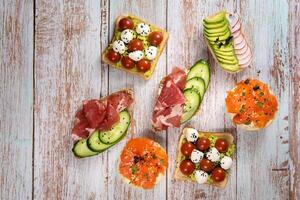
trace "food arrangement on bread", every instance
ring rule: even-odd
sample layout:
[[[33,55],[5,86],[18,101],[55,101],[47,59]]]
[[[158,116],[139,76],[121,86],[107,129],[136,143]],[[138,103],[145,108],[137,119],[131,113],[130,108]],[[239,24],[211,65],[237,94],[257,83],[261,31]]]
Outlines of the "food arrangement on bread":
[[[266,127],[272,122],[275,117],[278,110],[278,103],[276,98],[269,89],[267,85],[258,80],[254,79],[246,79],[246,80],[239,82],[236,87],[229,91],[226,99],[226,107],[229,114],[234,124],[244,129],[252,131],[261,129]]]
[[[181,124],[186,122],[192,118],[198,111],[210,81],[210,69],[209,64],[205,61],[201,59],[194,64],[191,68],[187,70],[174,67],[171,73],[162,79],[159,86],[158,96],[156,102],[151,121],[153,130],[156,131],[160,131],[165,130],[169,127],[180,127]]]
[[[175,174],[174,176],[176,180],[189,181],[196,182],[200,184],[207,184],[215,186],[221,188],[225,187],[229,178],[229,174],[233,161],[232,157],[233,157],[235,145],[233,136],[229,133],[222,133],[202,132],[190,127],[184,128],[180,137],[177,149],[177,154]]]
[[[238,72],[242,69],[246,68],[251,65],[253,55],[251,49],[242,29],[241,23],[238,15],[229,13],[225,11],[222,11],[208,17],[203,20],[203,28],[204,26],[203,34],[205,39],[212,54],[218,62],[222,69],[228,72]]]
[[[159,181],[164,175],[168,166],[168,157],[166,151],[157,143],[150,139],[146,138],[133,138],[128,141],[122,152],[120,156],[119,163],[119,173],[124,181],[129,184],[139,188],[148,189],[152,189]]]
[[[74,139],[75,143],[72,150],[75,156],[81,158],[92,156],[96,155],[106,150],[119,142],[127,133],[130,129],[130,126],[132,122],[132,106],[134,98],[132,90],[126,89],[113,93],[106,97],[99,100],[98,99],[86,100],[83,102],[83,106],[76,112],[75,121],[72,131],[72,138]]]
[[[115,27],[115,31],[111,42],[102,55],[102,60],[109,65],[114,67],[139,76],[145,79],[150,79],[152,75],[157,63],[160,56],[166,44],[168,37],[168,33],[164,30],[141,19],[132,15],[125,16],[119,16],[116,21]]]

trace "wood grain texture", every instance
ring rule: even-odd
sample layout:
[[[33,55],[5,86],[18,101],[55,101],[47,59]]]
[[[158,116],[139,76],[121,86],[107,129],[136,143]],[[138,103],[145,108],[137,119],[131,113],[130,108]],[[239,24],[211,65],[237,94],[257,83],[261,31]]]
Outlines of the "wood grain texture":
[[[33,131],[33,42],[33,3],[29,1],[1,1],[0,4],[0,93],[0,132],[1,136],[0,145],[0,199],[31,199],[32,189],[32,151],[33,139],[32,135]]]
[[[289,187],[289,156],[288,152],[289,148],[289,140],[288,121],[283,119],[289,115],[288,110],[289,95],[288,86],[289,75],[288,70],[289,63],[288,58],[288,4],[284,1],[266,1],[262,4],[258,1],[241,1],[239,10],[242,20],[245,33],[248,37],[253,50],[253,63],[250,69],[238,75],[238,82],[249,77],[256,78],[268,84],[270,88],[278,99],[279,109],[276,118],[270,126],[263,130],[256,132],[249,132],[238,129],[238,146],[237,157],[238,161],[237,172],[237,195],[238,199],[287,199]]]
[[[208,60],[211,66],[211,80],[209,88],[204,97],[200,111],[189,123],[189,124],[198,129],[204,131],[217,131],[222,132],[224,131],[232,133],[235,137],[235,129],[229,120],[225,117],[224,110],[225,110],[224,101],[227,90],[234,86],[235,80],[235,76],[222,71],[208,52],[208,49],[204,41],[202,34],[202,20],[207,16],[222,9],[226,9],[229,11],[235,11],[237,2],[231,1],[225,3],[222,1],[212,1],[207,1],[175,1],[169,1],[168,8],[168,29],[171,33],[168,45],[168,60],[167,58],[168,71],[170,72],[173,66],[191,67],[200,58]],[[236,199],[236,164],[234,164],[231,170],[231,175],[227,187],[223,190],[205,185],[201,185],[174,180],[173,176],[175,167],[176,151],[178,141],[180,134],[180,129],[170,129],[168,132],[168,151],[170,159],[169,173],[172,177],[168,177],[168,199]]]

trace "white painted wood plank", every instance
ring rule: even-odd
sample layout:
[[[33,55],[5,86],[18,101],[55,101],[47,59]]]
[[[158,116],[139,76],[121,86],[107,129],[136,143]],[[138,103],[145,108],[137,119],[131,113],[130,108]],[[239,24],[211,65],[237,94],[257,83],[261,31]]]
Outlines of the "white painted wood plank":
[[[237,188],[238,199],[287,199],[289,192],[289,157],[288,153],[289,147],[289,139],[288,122],[285,118],[289,115],[288,110],[289,94],[288,87],[289,72],[288,47],[288,2],[282,1],[265,1],[262,3],[259,1],[242,1],[240,9],[244,30],[250,41],[253,51],[253,64],[251,69],[247,69],[245,72],[238,75],[238,81],[251,77],[256,78],[268,84],[270,88],[278,98],[279,106],[277,117],[271,125],[266,129],[258,132],[250,133],[242,130],[238,130],[238,149]]]
[[[205,95],[204,99],[201,105],[201,111],[188,123],[198,129],[205,131],[227,131],[235,134],[235,129],[225,116],[224,112],[225,110],[224,100],[226,95],[226,91],[233,87],[235,80],[235,75],[231,75],[221,70],[208,52],[208,49],[204,41],[202,34],[202,20],[206,17],[220,10],[225,9],[229,11],[235,11],[237,2],[231,1],[227,2],[221,1],[213,1],[209,0],[200,2],[196,1],[169,1],[168,6],[168,28],[170,32],[170,40],[168,44],[168,57],[167,61],[168,71],[170,72],[173,66],[181,66],[188,67],[194,64],[199,58],[208,59],[211,66],[211,80],[209,88]],[[168,182],[168,199],[236,199],[236,161],[232,168],[231,173],[227,187],[223,190],[205,185],[200,185],[179,181],[175,181],[173,176],[169,177]],[[169,174],[174,174],[177,145],[180,133],[180,129],[172,129],[168,131],[168,151],[170,159],[170,163]]]
[[[101,87],[100,48],[100,19],[107,24],[106,19],[103,15],[106,12],[105,3],[100,11],[100,2],[91,0],[89,1],[80,0],[74,1],[36,1],[36,29],[35,80],[36,80],[35,95],[36,104],[34,116],[35,116],[34,173],[34,199],[107,199],[106,195],[101,188],[105,188],[105,178],[103,175],[106,170],[102,164],[106,162],[104,158],[100,156],[86,159],[76,159],[71,151],[73,144],[71,137],[71,129],[76,111],[84,99],[99,98]],[[101,33],[105,39],[106,33],[102,28]]]
[[[129,138],[136,137],[148,137],[158,142],[163,146],[166,147],[166,134],[156,135],[150,130],[150,121],[153,109],[155,92],[157,89],[159,81],[166,74],[166,52],[165,50],[161,56],[152,78],[148,81],[143,80],[139,77],[135,77],[124,72],[113,68],[109,68],[109,91],[111,92],[126,87],[132,87],[135,92],[135,104],[134,117],[136,121],[135,135],[127,135],[126,138],[113,148],[108,151],[108,193],[113,195],[109,195],[109,199],[166,199],[166,177],[162,179],[154,189],[149,191],[140,190],[132,187],[122,182],[122,181],[116,170],[118,166],[119,155]],[[110,40],[112,36],[114,28],[114,22],[117,17],[122,14],[133,14],[152,23],[164,28],[166,27],[166,5],[165,1],[126,1],[110,1]]]
[[[32,136],[33,130],[33,54],[33,3],[30,1],[1,1],[0,5],[0,89],[0,132],[1,136],[0,149],[0,199],[32,199],[32,148],[33,140]]]

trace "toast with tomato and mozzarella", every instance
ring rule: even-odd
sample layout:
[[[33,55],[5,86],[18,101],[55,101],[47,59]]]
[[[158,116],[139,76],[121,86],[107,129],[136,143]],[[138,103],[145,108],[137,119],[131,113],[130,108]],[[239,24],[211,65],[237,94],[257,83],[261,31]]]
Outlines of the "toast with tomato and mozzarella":
[[[225,102],[226,104],[227,112],[230,116],[233,123],[237,126],[243,129],[251,131],[256,131],[264,128],[271,124],[275,117],[278,110],[278,103],[276,98],[270,90],[267,84],[255,79],[246,79],[237,83],[236,87],[229,91],[228,92]]]
[[[115,24],[115,28],[113,37],[111,42],[105,50],[102,55],[102,60],[106,63],[116,68],[141,77],[147,80],[151,78],[160,56],[165,46],[169,36],[168,32],[150,23],[135,16],[131,15],[123,15],[118,17]]]
[[[75,156],[81,158],[92,156],[96,155],[110,148],[126,136],[126,134],[132,131],[131,127],[133,123],[133,111],[134,95],[132,90],[128,89],[124,89],[113,93],[101,99],[84,100],[81,108],[76,112],[74,124],[72,130],[72,137],[74,141],[74,145],[72,150]]]
[[[201,59],[194,64],[191,68],[187,69],[183,69],[174,67],[171,73],[162,79],[159,85],[158,94],[155,105],[151,121],[152,127],[154,131],[160,131],[165,130],[169,127],[178,127],[189,120],[198,112],[205,93],[208,87],[210,80],[210,69],[209,64],[205,61]]]
[[[222,11],[208,17],[203,20],[203,34],[206,42],[213,56],[217,61],[223,70],[232,73],[238,72],[243,69],[249,67],[252,62],[253,55],[249,44],[242,29],[241,21],[238,15],[236,14],[229,13],[225,11]]]
[[[233,136],[229,133],[218,133],[197,131],[197,130],[191,127],[187,127],[183,129],[183,130],[179,140],[177,151],[176,166],[174,178],[178,180],[195,182],[199,184],[207,184],[221,188],[225,187],[228,181],[230,174],[230,168],[232,167],[233,161],[234,148],[235,148]]]

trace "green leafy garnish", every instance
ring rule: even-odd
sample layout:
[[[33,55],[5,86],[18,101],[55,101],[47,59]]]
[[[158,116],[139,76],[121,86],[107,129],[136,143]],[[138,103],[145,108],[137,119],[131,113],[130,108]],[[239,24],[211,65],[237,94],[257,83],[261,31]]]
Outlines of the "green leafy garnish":
[[[134,176],[136,174],[138,170],[137,166],[133,165],[131,168],[131,171]]]
[[[215,146],[215,143],[218,138],[216,136],[212,135],[211,134],[208,138],[210,141],[210,146],[213,147]]]
[[[251,121],[248,121],[243,124],[247,125],[250,125],[251,123]]]
[[[256,101],[256,105],[260,107],[263,107],[263,103],[258,101],[257,103]]]
[[[232,157],[234,153],[235,147],[234,143],[233,145],[232,143],[228,148],[227,152],[224,154],[227,156]]]
[[[208,184],[212,184],[214,182],[212,178],[211,179],[211,175],[209,175],[208,178],[207,182]]]
[[[260,92],[259,95],[261,97],[265,94],[262,92]]]

